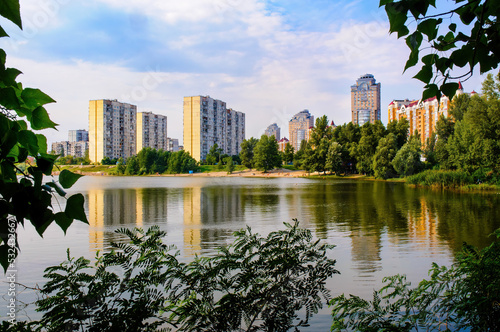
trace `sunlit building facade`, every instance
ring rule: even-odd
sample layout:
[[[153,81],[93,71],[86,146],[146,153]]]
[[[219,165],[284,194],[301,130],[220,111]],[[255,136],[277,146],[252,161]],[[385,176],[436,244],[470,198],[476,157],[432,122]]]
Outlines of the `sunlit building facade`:
[[[226,108],[226,103],[222,101],[214,99],[209,96],[193,96],[191,97],[184,97],[183,112],[183,144],[184,150],[190,153],[192,157],[198,161],[205,160],[210,148],[216,144],[222,149],[223,153],[230,155],[237,155],[240,151],[240,146],[245,138],[245,114],[234,110]]]
[[[351,101],[352,123],[357,124],[361,126],[368,122],[373,123],[378,120],[381,120],[381,83],[377,83],[373,75],[367,74],[360,77],[356,82],[356,84],[351,86]]]
[[[309,110],[304,110],[294,115],[294,116],[289,122],[289,129],[290,143],[296,152],[300,149],[300,145],[303,140],[308,140],[309,136],[310,128],[314,127],[314,116],[310,114]]]
[[[275,123],[274,123],[267,127],[264,134],[270,137],[273,136],[275,137],[276,141],[280,141],[281,138],[280,133],[280,127]]]
[[[163,115],[154,114],[150,112],[137,112],[137,153],[144,148],[149,147],[154,149],[168,151],[167,130],[167,117]]]

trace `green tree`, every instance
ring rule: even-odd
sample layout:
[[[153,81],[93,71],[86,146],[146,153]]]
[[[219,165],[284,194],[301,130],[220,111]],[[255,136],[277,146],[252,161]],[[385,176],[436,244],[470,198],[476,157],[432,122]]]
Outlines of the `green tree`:
[[[449,112],[455,121],[461,121],[463,118],[469,107],[470,99],[471,99],[469,95],[464,93],[454,97],[451,102]]]
[[[332,141],[331,141],[328,149],[328,153],[325,168],[326,166],[326,169],[333,173],[335,173],[339,175],[342,169],[342,147],[338,142]]]
[[[310,164],[310,170],[320,172],[324,172],[326,169],[326,163],[328,152],[329,146],[333,136],[332,129],[329,125],[327,116],[323,115],[322,117],[316,119],[315,125],[311,132],[309,143],[311,146],[312,151],[311,160],[307,163]]]
[[[376,178],[386,179],[394,175],[394,170],[392,165],[392,161],[396,155],[397,151],[397,147],[396,136],[390,132],[388,135],[380,140],[375,153],[373,160],[373,166],[374,174]]]
[[[123,158],[119,158],[118,161],[116,169],[117,174],[121,175],[125,174],[126,168]]]
[[[261,138],[256,145],[254,151],[254,162],[256,168],[265,172],[281,166],[281,157],[280,159],[278,144],[273,136],[262,135]]]
[[[285,164],[289,164],[293,162],[294,158],[294,147],[292,147],[290,143],[287,143],[285,147],[284,153],[283,156],[283,160]]]
[[[408,176],[419,172],[422,168],[421,154],[422,154],[421,148],[421,144],[419,138],[413,137],[410,141],[405,144],[397,153],[395,157],[392,162],[393,167],[397,173],[403,176]]]
[[[178,331],[286,331],[308,325],[310,319],[331,297],[325,281],[339,272],[335,269],[335,260],[328,258],[328,252],[334,247],[314,240],[310,230],[299,229],[297,220],[293,225],[285,224],[287,229],[271,232],[265,237],[252,233],[250,228],[235,233],[236,238],[232,244],[221,249],[214,257],[196,257],[192,262],[184,263],[177,260],[178,253],[174,247],[165,245],[161,238],[166,234],[155,225],[146,231],[137,228],[133,230],[122,229],[115,231],[122,237],[129,238],[129,243],[111,243],[115,249],[98,256],[94,264],[82,257],[77,259],[68,256],[68,261],[45,269],[47,281],[41,291],[44,297],[36,303],[43,314],[41,321],[29,324],[33,330],[42,327],[57,331],[155,331],[159,328],[175,327]]]
[[[252,136],[250,139],[246,140],[246,139],[241,143],[241,147],[240,156],[242,165],[243,165],[248,168],[254,168],[254,149],[257,144],[260,141]]]
[[[442,93],[452,98],[458,88],[458,83],[452,81],[470,77],[478,65],[481,73],[485,73],[497,67],[500,60],[500,28],[498,24],[499,2],[494,0],[481,1],[477,0],[455,0],[448,2],[442,11],[436,10],[429,11],[430,6],[436,7],[436,0],[415,1],[411,0],[381,0],[379,5],[384,7],[390,22],[390,33],[398,33],[398,38],[406,37],[406,43],[410,49],[410,55],[404,70],[417,65],[421,59],[422,67],[415,77],[427,85],[422,99],[430,98],[435,96],[440,97]],[[456,76],[452,75],[453,69],[467,67],[466,73]],[[420,52],[425,49],[425,54],[422,58]],[[436,82],[441,82],[439,87]],[[411,26],[413,31],[408,30]]]
[[[221,147],[220,149],[217,143],[215,143],[211,148],[210,146],[209,152],[207,155],[206,160],[207,164],[212,165],[214,165],[219,163],[222,161],[221,156],[221,155],[223,151]]]
[[[235,169],[235,164],[234,166],[233,158],[228,156],[224,160],[226,164],[226,168],[227,174],[232,174]]]
[[[342,295],[335,298],[329,303],[332,308],[333,318],[332,331],[343,331],[347,330],[362,331],[474,331],[498,331],[500,327],[500,312],[498,305],[500,298],[500,284],[497,279],[500,272],[500,262],[498,258],[500,254],[500,229],[495,231],[496,241],[482,251],[464,243],[462,251],[456,258],[456,262],[449,268],[434,263],[429,271],[429,280],[422,280],[414,289],[404,276],[399,275],[383,278],[384,285],[379,291],[374,291],[373,300],[368,301],[353,295],[349,298]]]
[[[126,175],[138,175],[140,170],[140,167],[139,162],[137,156],[133,156],[129,158],[128,158],[126,163],[125,174]]]
[[[407,119],[403,117],[400,121],[394,120],[396,121],[391,121],[387,126],[387,132],[395,135],[398,150],[407,142],[409,133],[409,123]]]
[[[305,140],[303,140],[300,145],[300,147],[298,151],[294,154],[294,158],[293,162],[294,168],[299,169],[304,169],[302,168],[303,166],[304,160],[306,157],[305,155],[308,148],[308,142]]]
[[[38,89],[26,87],[16,81],[21,72],[20,70],[6,67],[6,60],[7,56],[4,50],[0,49],[0,202],[0,262],[5,271],[14,260],[20,248],[16,237],[18,225],[25,225],[25,220],[29,220],[41,237],[45,230],[55,221],[65,232],[75,219],[87,222],[87,218],[84,210],[84,198],[82,194],[76,194],[68,197],[64,190],[69,188],[82,176],[65,170],[60,173],[58,181],[53,180],[44,184],[44,176],[50,176],[57,156],[48,154],[46,137],[36,131],[50,128],[55,129],[57,125],[50,118],[44,106],[55,101]],[[13,23],[22,29],[19,0],[4,0],[0,6],[0,15]],[[59,212],[52,205],[52,195],[62,197],[67,200],[65,210]],[[29,156],[34,158],[36,165],[29,165],[23,170],[15,165],[25,162]],[[0,26],[0,38],[8,37],[6,31]]]
[[[379,141],[384,136],[386,132],[382,125],[380,121],[377,121],[376,124],[366,123],[362,126],[361,131],[361,137],[358,143],[352,143],[350,153],[357,161],[356,167],[358,172],[370,175],[373,174],[373,158],[375,154]]]

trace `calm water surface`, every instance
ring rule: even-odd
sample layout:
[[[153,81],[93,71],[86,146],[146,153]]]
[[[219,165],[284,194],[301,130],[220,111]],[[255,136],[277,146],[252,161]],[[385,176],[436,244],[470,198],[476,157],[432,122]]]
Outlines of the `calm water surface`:
[[[233,232],[249,225],[256,232],[265,235],[271,231],[284,228],[283,223],[298,219],[303,227],[310,229],[316,237],[337,246],[331,253],[341,273],[330,280],[329,285],[334,296],[344,293],[370,298],[373,289],[380,287],[382,277],[398,273],[407,274],[410,281],[416,282],[426,277],[432,262],[449,265],[464,241],[482,247],[489,244],[488,234],[500,226],[499,194],[462,194],[410,188],[403,184],[344,180],[315,180],[301,179],[162,177],[83,177],[70,191],[84,193],[90,226],[77,221],[70,227],[66,235],[56,226],[48,228],[42,240],[30,225],[20,232],[21,254],[18,259],[18,281],[30,287],[43,284],[43,271],[47,266],[60,264],[66,257],[66,248],[70,248],[72,256],[94,257],[97,250],[109,250],[111,242],[124,241],[113,232],[119,228],[126,227],[158,225],[168,233],[166,242],[177,246],[184,260],[189,261],[195,254],[212,255],[218,247],[233,242]],[[328,331],[331,324],[328,307],[314,317],[310,331]],[[36,299],[35,292],[27,290],[18,296],[20,301],[28,303]],[[41,317],[29,306],[22,313],[33,319]],[[6,294],[6,283],[0,283],[0,293]],[[6,316],[2,307],[2,320]]]

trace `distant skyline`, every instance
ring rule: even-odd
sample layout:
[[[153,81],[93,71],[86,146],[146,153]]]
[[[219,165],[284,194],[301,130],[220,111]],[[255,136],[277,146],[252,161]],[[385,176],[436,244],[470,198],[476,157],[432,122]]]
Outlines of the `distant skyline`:
[[[88,128],[88,100],[113,99],[137,105],[140,112],[150,112],[168,116],[168,136],[182,140],[183,96],[206,95],[225,101],[238,111],[246,113],[246,137],[260,137],[270,123],[276,122],[282,130],[282,136],[288,137],[288,122],[295,114],[306,108],[317,118],[325,114],[338,125],[351,121],[350,88],[361,75],[372,73],[381,84],[382,123],[387,124],[387,106],[394,99],[419,99],[424,84],[412,78],[417,70],[402,74],[409,52],[405,42],[388,33],[388,23],[384,9],[378,8],[378,1],[368,0],[351,1],[315,0],[305,2],[297,0],[191,0],[187,2],[147,0],[93,0],[83,1],[61,0],[20,0],[24,32],[3,19],[2,24],[12,38],[0,38],[0,45],[7,53],[7,66],[21,69],[20,81],[26,86],[40,88],[58,102],[47,107],[53,121],[59,124],[58,131],[48,130],[43,132],[50,142],[66,140],[68,130]],[[483,77],[477,74],[463,85],[466,91],[480,91]]]

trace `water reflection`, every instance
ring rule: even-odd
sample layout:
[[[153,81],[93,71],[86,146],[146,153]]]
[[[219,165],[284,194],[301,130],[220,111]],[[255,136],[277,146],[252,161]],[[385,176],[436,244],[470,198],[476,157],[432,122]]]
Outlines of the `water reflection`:
[[[498,206],[499,195],[462,194],[416,189],[397,183],[347,181],[305,181],[298,183],[278,179],[256,184],[249,179],[238,185],[217,182],[185,187],[129,188],[88,190],[86,199],[90,224],[89,241],[91,251],[109,248],[110,242],[122,240],[113,233],[116,228],[137,226],[146,228],[150,225],[157,224],[173,233],[172,241],[183,248],[183,256],[191,256],[198,253],[208,253],[216,247],[231,241],[233,232],[249,225],[257,232],[264,233],[273,229],[282,228],[282,222],[297,218],[302,221],[302,226],[312,229],[317,237],[333,243],[339,234],[350,239],[350,254],[351,266],[361,279],[370,278],[385,267],[381,262],[388,257],[394,259],[404,255],[411,259],[412,255],[426,256],[432,259],[444,254],[448,256],[459,249],[464,241],[482,247],[490,243],[486,236],[500,226]]]

